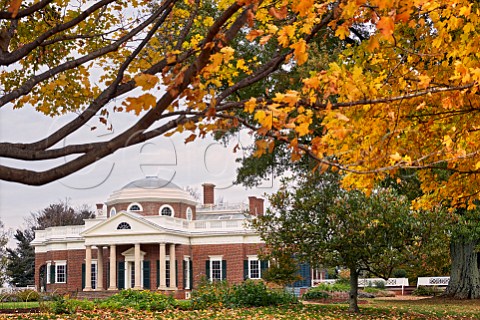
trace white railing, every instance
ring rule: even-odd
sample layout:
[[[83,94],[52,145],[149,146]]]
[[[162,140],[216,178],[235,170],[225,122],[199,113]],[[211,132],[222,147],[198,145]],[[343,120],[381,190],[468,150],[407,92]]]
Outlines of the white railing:
[[[58,239],[77,238],[81,237],[80,233],[85,230],[83,225],[78,225],[74,226],[64,226],[50,227],[44,230],[35,230],[35,238],[34,242],[41,241],[49,239]]]
[[[417,283],[417,287],[422,286],[447,286],[449,283],[450,277],[444,276],[442,277],[418,277]]]
[[[248,229],[244,224],[246,220],[242,219],[216,220],[199,220],[187,221],[184,219],[166,216],[148,216],[147,219],[157,224],[168,228],[184,230],[191,231],[195,231],[218,230],[226,229],[230,230],[235,229],[239,230]]]
[[[36,292],[36,288],[33,284],[32,286],[22,287],[1,287],[0,290],[0,294],[7,294],[14,293],[19,291],[30,290],[35,290]]]
[[[405,286],[409,286],[409,283],[408,278],[390,278],[386,280],[385,280],[381,278],[365,278],[363,279],[359,279],[358,283],[359,287],[363,287],[374,286],[376,282],[383,282],[385,285],[385,287],[394,287]]]
[[[249,210],[249,205],[244,203],[232,203],[224,202],[226,203],[212,204],[206,204],[198,206],[197,205],[196,211],[199,212],[207,212],[220,211],[218,212],[225,211],[235,211],[244,212]]]

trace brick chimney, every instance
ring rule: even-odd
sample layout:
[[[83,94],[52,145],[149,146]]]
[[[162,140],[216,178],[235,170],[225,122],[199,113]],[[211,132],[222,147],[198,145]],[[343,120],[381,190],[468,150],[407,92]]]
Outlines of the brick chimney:
[[[103,208],[104,204],[102,203],[97,203],[96,206],[96,217],[100,217],[104,216]]]
[[[205,183],[201,186],[203,186],[203,200],[204,198],[203,204],[206,205],[213,205],[214,203],[214,191],[215,185],[211,183]]]
[[[264,199],[258,198],[254,196],[250,196],[249,198],[248,196],[249,202],[249,211],[251,215],[258,216],[262,216],[264,213]]]

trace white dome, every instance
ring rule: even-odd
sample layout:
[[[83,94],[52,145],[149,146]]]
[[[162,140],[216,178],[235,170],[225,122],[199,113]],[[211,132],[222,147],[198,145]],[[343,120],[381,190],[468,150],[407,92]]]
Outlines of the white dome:
[[[146,178],[133,181],[129,183],[119,190],[113,192],[107,200],[107,204],[112,205],[117,203],[128,202],[154,201],[157,202],[181,202],[196,206],[196,201],[189,193],[170,181],[156,177],[146,177]]]
[[[156,177],[157,176],[148,176],[145,178],[136,180],[129,183],[122,188],[122,190],[127,189],[134,189],[138,188],[149,189],[170,188],[175,189],[181,189],[179,186],[170,181]]]

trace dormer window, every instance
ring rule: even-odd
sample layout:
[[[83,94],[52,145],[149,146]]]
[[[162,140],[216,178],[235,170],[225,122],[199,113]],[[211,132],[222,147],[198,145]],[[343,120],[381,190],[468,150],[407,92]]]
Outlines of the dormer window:
[[[193,212],[191,208],[189,206],[186,211],[186,219],[187,221],[191,221],[193,217]]]
[[[129,211],[133,211],[135,212],[139,211],[143,211],[143,210],[142,206],[138,203],[133,203],[129,205],[127,210]]]
[[[117,230],[120,230],[131,229],[130,223],[129,225],[127,222],[122,222],[117,226]]]
[[[173,208],[169,205],[163,205],[159,210],[159,215],[164,216],[174,216],[174,212]]]

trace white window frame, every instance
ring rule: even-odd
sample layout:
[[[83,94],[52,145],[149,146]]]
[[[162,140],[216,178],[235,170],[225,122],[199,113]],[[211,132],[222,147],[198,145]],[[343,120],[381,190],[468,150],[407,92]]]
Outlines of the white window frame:
[[[51,265],[52,265],[51,261],[47,261],[47,269],[46,274],[47,280],[47,284],[51,284],[51,277],[50,273]]]
[[[67,263],[64,259],[63,261],[55,261],[55,283],[66,283],[67,281],[67,275],[66,271]],[[59,276],[60,272],[59,271],[59,267],[64,267],[63,270],[64,281],[59,281]]]
[[[92,260],[91,263],[91,284],[90,284],[92,289],[96,289],[97,288],[98,278],[98,267],[97,260]],[[92,269],[93,265],[94,267],[95,266],[93,271]],[[95,286],[94,284],[95,282]]]
[[[111,218],[112,217],[116,215],[116,208],[114,207],[112,207],[109,212]],[[112,213],[113,211],[113,215]]]
[[[184,283],[186,284],[184,289],[189,290],[191,289],[190,284],[191,281],[190,276],[190,271],[191,273],[190,266],[190,256],[184,256],[184,262],[186,267],[185,270],[185,276]]]
[[[128,209],[127,207],[127,211],[136,212],[142,212],[143,210],[143,208],[141,204],[136,202],[129,204]],[[135,205],[136,205],[141,209],[139,210],[131,210],[131,207]]]
[[[262,277],[261,262],[258,258],[258,256],[249,256],[248,259],[248,278],[251,279],[261,279]],[[257,264],[258,270],[258,277],[252,277],[252,262],[254,262]]]
[[[193,219],[193,211],[189,206],[186,210],[186,220],[188,221],[192,221]]]
[[[223,256],[210,256],[210,273],[209,278],[211,282],[216,281],[222,281],[222,273],[223,275],[222,264]],[[219,262],[219,277],[218,279],[213,277],[213,263],[215,262]]]
[[[166,215],[162,215],[162,211],[164,208],[168,208],[170,209],[172,214],[171,213],[170,217],[174,217],[175,216],[175,212],[172,206],[168,205],[169,204],[165,204],[161,206],[159,210],[159,216],[168,216]]]

